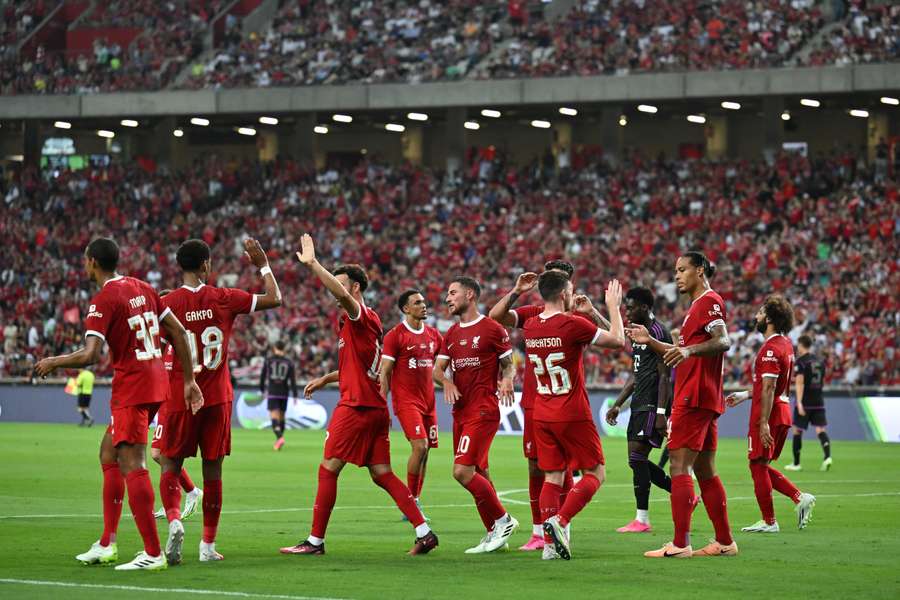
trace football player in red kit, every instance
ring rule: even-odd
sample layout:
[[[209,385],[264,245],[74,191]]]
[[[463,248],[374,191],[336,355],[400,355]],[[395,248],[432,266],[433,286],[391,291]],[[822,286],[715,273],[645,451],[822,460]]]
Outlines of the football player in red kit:
[[[398,306],[405,318],[385,336],[382,357],[380,387],[385,397],[391,392],[394,413],[411,445],[411,453],[407,463],[407,485],[421,510],[420,495],[424,481],[429,449],[438,447],[438,426],[436,413],[433,374],[434,361],[442,342],[442,337],[436,329],[423,323],[428,315],[427,304],[423,294],[417,290],[408,290],[399,295]]]
[[[297,254],[299,261],[313,273],[335,299],[341,310],[339,339],[338,376],[340,399],[328,425],[323,458],[318,471],[318,487],[314,505],[310,535],[295,546],[280,548],[283,554],[320,555],[325,553],[324,539],[329,519],[335,503],[338,477],[346,463],[367,467],[375,484],[387,491],[415,529],[416,540],[409,554],[425,554],[438,546],[438,538],[430,529],[409,490],[391,470],[389,433],[390,419],[385,397],[380,391],[379,376],[383,332],[380,317],[365,304],[362,295],[368,285],[368,277],[360,265],[343,265],[331,273],[317,261],[312,237],[305,233],[301,239],[301,250]],[[308,385],[305,393],[311,394],[314,388]],[[332,379],[329,374],[323,381]]]
[[[779,457],[791,426],[791,414],[789,402],[790,381],[794,365],[793,345],[787,335],[794,323],[794,309],[783,296],[777,294],[768,297],[756,315],[756,329],[766,338],[752,365],[752,387],[748,442],[748,455],[755,493],[763,518],[755,524],[742,528],[742,532],[765,533],[777,533],[780,529],[775,517],[772,493],[773,488],[791,499],[796,506],[799,529],[806,528],[816,499],[813,495],[801,492],[789,479],[769,464]],[[729,407],[736,406],[748,398],[748,392],[731,393],[725,400]]]
[[[115,570],[161,570],[167,567],[166,557],[161,550],[153,512],[154,493],[146,466],[146,448],[148,429],[161,403],[167,399],[169,387],[159,343],[159,328],[161,324],[184,366],[181,392],[185,405],[195,412],[203,405],[202,392],[195,381],[189,361],[190,351],[187,333],[171,310],[164,307],[154,288],[141,280],[116,274],[120,251],[113,240],[99,237],[90,243],[85,252],[85,269],[89,278],[101,288],[92,299],[85,320],[85,347],[70,354],[42,359],[34,368],[38,376],[45,377],[58,368],[79,368],[99,362],[103,342],[108,345],[114,369],[111,400],[111,421],[101,442],[100,459],[103,472],[103,504],[104,530],[100,539],[76,559],[85,564],[104,564],[118,560],[116,534],[126,486],[131,510],[145,547],[131,562],[117,566]]]
[[[644,325],[635,325],[625,330],[633,342],[647,344],[662,357],[667,366],[675,368],[674,402],[669,427],[670,472],[672,480],[670,499],[675,530],[673,540],[657,550],[646,552],[647,557],[731,556],[739,553],[728,522],[725,490],[714,467],[717,444],[717,419],[725,410],[723,387],[724,354],[731,347],[726,324],[727,316],[724,301],[710,286],[709,281],[716,269],[704,254],[690,250],[676,260],[675,276],[677,289],[690,298],[691,304],[680,330],[677,344],[668,344],[652,338]],[[697,501],[690,471],[692,467],[698,479],[704,506],[715,530],[715,539],[702,549],[693,552],[689,538],[692,513]]]

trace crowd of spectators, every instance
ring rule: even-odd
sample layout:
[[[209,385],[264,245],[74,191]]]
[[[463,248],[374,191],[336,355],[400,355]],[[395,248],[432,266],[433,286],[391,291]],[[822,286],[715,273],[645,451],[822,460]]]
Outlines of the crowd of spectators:
[[[268,163],[225,161],[211,156],[179,172],[148,171],[132,163],[50,176],[27,169],[3,180],[0,229],[7,246],[0,279],[0,333],[3,339],[2,374],[28,377],[35,358],[76,348],[81,343],[82,319],[93,290],[82,274],[82,251],[93,236],[112,235],[122,247],[121,272],[146,279],[161,290],[181,284],[174,253],[181,240],[199,236],[213,247],[213,284],[260,290],[259,275],[242,258],[241,240],[250,235],[261,240],[286,298],[283,308],[239,320],[232,338],[230,357],[238,378],[253,382],[263,358],[276,339],[288,340],[301,380],[336,368],[335,304],[293,257],[303,231],[313,233],[322,263],[358,262],[366,266],[371,280],[366,302],[378,311],[388,329],[401,319],[394,301],[404,288],[421,287],[432,305],[432,321],[442,330],[452,322],[442,301],[448,278],[466,273],[482,281],[484,311],[513,284],[517,273],[540,268],[545,259],[566,257],[576,265],[576,287],[601,303],[607,279],[617,276],[626,288],[643,283],[656,292],[658,318],[677,328],[687,307],[672,283],[674,259],[685,249],[702,248],[720,268],[712,284],[727,302],[733,345],[726,363],[727,382],[747,381],[747,367],[762,338],[753,329],[755,310],[769,292],[784,292],[797,309],[798,325],[791,335],[811,334],[827,363],[830,384],[900,384],[900,302],[896,293],[900,286],[900,202],[896,181],[877,174],[848,153],[811,159],[783,154],[773,162],[652,159],[638,154],[626,156],[614,169],[596,155],[574,151],[570,167],[559,171],[539,161],[518,168],[506,162],[502,153],[472,153],[468,169],[451,176],[406,164],[389,167],[372,159],[350,169],[317,171],[289,159]],[[631,365],[626,352],[589,353],[586,372],[591,385],[623,383]],[[108,376],[108,361],[98,371]]]
[[[459,79],[484,57],[503,36],[506,8],[502,3],[473,0],[421,0],[417,2],[382,2],[375,0],[310,0],[285,3],[267,31],[242,36],[237,27],[232,28],[212,59],[205,64],[196,64],[187,87],[257,87],[360,83],[403,82],[410,83]]]
[[[854,3],[849,8],[848,14],[838,27],[828,33],[817,43],[802,64],[813,66],[844,66],[856,64],[895,61],[900,57],[900,4],[887,2],[880,5],[867,8],[858,3]]]

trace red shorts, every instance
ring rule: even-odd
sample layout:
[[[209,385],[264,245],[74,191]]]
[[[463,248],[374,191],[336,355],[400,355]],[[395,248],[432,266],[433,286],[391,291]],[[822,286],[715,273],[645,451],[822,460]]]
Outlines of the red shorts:
[[[677,405],[673,408],[668,424],[668,448],[672,450],[687,448],[696,452],[707,451],[715,451],[717,447],[717,421],[719,414],[712,410],[703,408],[688,407]]]
[[[230,454],[231,444],[231,424],[232,402],[202,407],[195,415],[190,410],[166,411],[161,417],[154,434],[154,443],[159,442],[157,446],[162,455],[171,458],[184,458],[196,456],[199,447],[203,459],[214,460]]]
[[[601,441],[593,420],[584,421],[556,422],[534,421],[534,429],[537,449],[538,467],[543,471],[565,471],[571,469],[590,469],[605,464]]]
[[[117,446],[122,443],[137,444],[146,444],[150,424],[160,407],[159,403],[134,405],[112,410],[110,422],[107,431],[112,437],[113,445]]]
[[[438,429],[436,412],[425,413],[415,408],[409,407],[401,410],[395,409],[395,415],[403,430],[405,435],[408,440],[421,439],[427,439],[429,448],[438,448]]]
[[[487,470],[490,446],[499,428],[499,420],[487,420],[485,421],[473,421],[462,423],[454,421],[453,428],[453,443],[455,450],[454,464],[474,466],[482,470]]]
[[[523,453],[526,458],[532,460],[537,460],[538,456],[534,428],[534,409],[523,409]]]
[[[790,429],[790,425],[778,425],[770,428],[770,432],[774,440],[773,444],[766,449],[760,441],[758,427],[752,427],[748,436],[748,458],[751,460],[759,459],[774,460],[778,459],[782,451]]]
[[[390,422],[390,415],[387,408],[366,408],[338,405],[335,409],[327,428],[324,450],[324,459],[335,458],[361,467],[379,464],[390,464],[390,442],[389,438]]]

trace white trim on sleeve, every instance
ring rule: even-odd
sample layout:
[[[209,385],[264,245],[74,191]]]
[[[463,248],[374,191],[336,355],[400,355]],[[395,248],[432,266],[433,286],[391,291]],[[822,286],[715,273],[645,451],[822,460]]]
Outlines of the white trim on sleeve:
[[[450,360],[451,357],[447,355],[442,354],[438,354],[436,357],[436,359],[445,359]]]
[[[355,322],[359,321],[362,316],[363,312],[366,308],[364,304],[359,303],[359,313],[356,318],[352,318],[349,314],[349,312],[347,312],[347,316],[350,320]]]
[[[389,360],[395,362],[396,362],[396,358],[392,356],[384,354],[382,354],[382,359],[385,360]]]
[[[715,319],[706,325],[704,328],[707,333],[710,333],[712,329],[719,325],[723,326],[727,325],[723,319]]]
[[[160,321],[162,321],[166,318],[167,314],[173,314],[170,308],[166,307],[164,311],[162,313],[159,318]]]
[[[500,354],[498,358],[502,360],[503,359],[512,354],[512,349],[510,349],[504,352],[505,353]]]
[[[251,307],[249,312],[252,313],[256,311],[257,302],[259,297],[261,296],[254,294],[252,296]]]
[[[105,336],[101,333],[95,330],[87,330],[84,335],[84,337],[93,336],[99,337],[99,338],[105,342],[106,340]]]
[[[518,320],[519,322],[518,314],[516,310],[509,310],[508,313],[513,315],[513,319],[514,321],[512,327],[517,329],[518,325]]]
[[[591,346],[596,345],[600,338],[604,332],[604,330],[598,327],[597,326],[597,330],[590,343]]]
[[[771,373],[764,373],[760,375],[765,378],[776,378],[776,380],[779,376],[779,374]]]

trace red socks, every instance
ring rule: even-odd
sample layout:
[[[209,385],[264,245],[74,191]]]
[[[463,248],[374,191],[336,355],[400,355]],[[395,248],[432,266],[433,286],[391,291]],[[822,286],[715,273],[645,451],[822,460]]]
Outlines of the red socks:
[[[539,525],[545,520],[543,516],[543,503],[542,501],[543,497],[544,477],[542,473],[541,475],[529,475],[529,499],[532,517],[532,524]]]
[[[118,525],[122,510],[123,500],[125,492],[125,481],[117,463],[101,464],[103,475],[103,483],[102,494],[104,527],[100,542],[102,546],[107,546],[115,540]]]
[[[422,482],[424,478],[424,473],[420,474],[414,474],[407,471],[407,487],[414,498],[418,498],[421,488]]]
[[[168,522],[181,518],[180,504],[181,502],[181,487],[179,475],[173,472],[162,472],[160,479],[160,496],[166,515]]]
[[[393,472],[387,472],[373,479],[374,483],[389,493],[394,501],[413,526],[417,527],[425,522],[425,520],[414,499],[410,491]]]
[[[591,473],[584,473],[581,479],[571,490],[567,495],[565,501],[559,511],[559,521],[562,526],[566,526],[590,501],[601,485],[599,479]]]
[[[780,472],[770,466],[767,467],[769,477],[773,488],[780,493],[788,497],[796,504],[800,502],[801,491],[786,477]]]
[[[558,513],[561,501],[561,497],[564,493],[562,487],[545,480],[540,495],[540,524]],[[552,540],[545,532],[544,537],[545,543],[552,543]]]
[[[179,477],[181,487],[185,493],[190,492],[194,490],[195,486],[192,480],[188,474],[186,469],[182,468]]]
[[[674,530],[673,544],[678,547],[683,548],[690,544],[690,532],[691,518],[695,502],[693,479],[688,473],[672,477],[672,486],[670,499]]]
[[[154,494],[148,471],[144,469],[137,469],[130,472],[125,478],[128,494],[129,504],[137,527],[144,542],[144,549],[147,554],[154,557],[159,556],[161,552],[159,539],[153,512]]]
[[[564,504],[568,494],[571,491],[575,484],[571,469],[567,469],[565,472],[565,476],[562,488],[563,490],[561,497],[560,504],[563,505]]]
[[[750,463],[749,467],[751,472],[754,485],[754,490],[759,507],[764,521],[770,525],[775,523],[775,517],[772,496],[772,482],[770,478],[767,465],[762,463]]]
[[[500,502],[495,490],[490,481],[480,474],[476,472],[469,484],[464,486],[472,495],[475,500],[476,507],[485,527],[489,532],[493,527],[495,521],[505,515],[506,511]]]
[[[727,514],[727,506],[726,493],[719,477],[717,476],[699,482],[702,499],[708,515],[714,526],[716,537],[716,541],[723,545],[730,545],[733,541]]]
[[[204,543],[214,543],[221,512],[222,500],[222,480],[204,480],[203,498],[202,502],[203,514],[203,533],[202,538]]]
[[[318,485],[316,497],[313,509],[313,515],[311,531],[312,536],[324,539],[328,523],[336,500],[337,490],[337,474],[320,465],[318,472]]]

